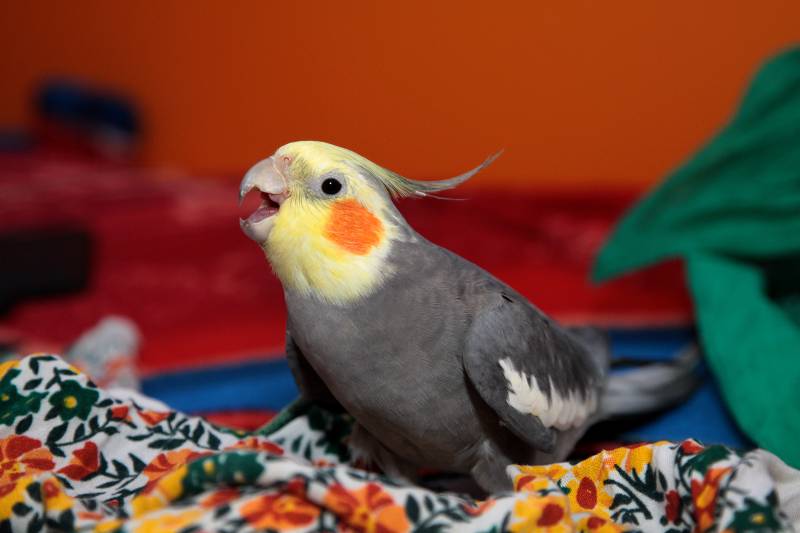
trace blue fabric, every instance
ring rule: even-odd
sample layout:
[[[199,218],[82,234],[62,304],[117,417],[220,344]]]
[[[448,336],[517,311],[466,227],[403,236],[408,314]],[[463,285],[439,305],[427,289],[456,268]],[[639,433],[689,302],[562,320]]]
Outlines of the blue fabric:
[[[623,440],[649,442],[661,440],[681,440],[692,438],[706,444],[722,444],[736,448],[748,449],[753,447],[752,443],[738,428],[723,403],[717,384],[704,363],[700,370],[704,384],[683,404],[662,414],[655,416],[646,423],[622,434]],[[694,331],[690,328],[662,328],[656,329],[610,330],[610,335],[614,357],[638,360],[670,360],[681,350],[696,339]]]
[[[680,350],[696,339],[693,330],[687,327],[675,327],[673,328],[622,329],[613,329],[608,332],[611,340],[612,352],[615,358],[623,357],[632,359],[653,360],[669,360]]]
[[[259,410],[278,411],[290,403],[299,393],[288,366],[286,359],[276,359],[252,361],[228,365],[209,367],[159,375],[145,378],[142,384],[142,391],[147,395],[163,401],[172,408],[184,412],[194,413],[214,411],[245,410]]]
[[[189,370],[150,377],[143,380],[143,392],[168,404],[171,408],[190,413],[239,410],[256,410],[279,411],[297,397],[298,391],[286,361],[282,359],[261,360]],[[706,444],[722,444],[737,448],[749,448],[753,446],[738,429],[722,403],[716,383],[704,366],[703,371],[704,384],[687,402],[663,414],[654,417],[646,423],[626,432],[621,438],[630,441],[680,440],[693,438]],[[615,358],[651,360],[669,360],[695,338],[691,328],[663,328],[659,329],[613,330],[609,331]]]

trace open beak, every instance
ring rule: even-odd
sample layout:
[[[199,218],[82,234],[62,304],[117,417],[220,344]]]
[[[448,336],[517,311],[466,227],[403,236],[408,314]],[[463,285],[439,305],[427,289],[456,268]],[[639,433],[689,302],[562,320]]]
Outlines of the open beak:
[[[254,165],[245,175],[240,185],[239,194],[239,204],[241,205],[245,197],[254,189],[260,191],[261,203],[257,209],[245,219],[240,219],[240,226],[248,237],[261,244],[265,243],[274,223],[274,219],[278,212],[282,203],[288,198],[289,192],[288,183],[284,173],[280,167],[280,162],[273,156]]]

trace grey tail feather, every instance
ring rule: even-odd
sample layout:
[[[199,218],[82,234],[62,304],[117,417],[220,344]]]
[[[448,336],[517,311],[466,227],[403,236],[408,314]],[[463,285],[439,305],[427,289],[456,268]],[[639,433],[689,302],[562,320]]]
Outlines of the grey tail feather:
[[[696,389],[700,382],[697,371],[701,358],[698,346],[692,343],[681,351],[677,357],[670,361],[649,364],[617,374],[610,375],[601,399],[598,419],[605,419],[647,413],[678,404],[687,398]]]
[[[600,328],[592,326],[571,326],[566,328],[569,333],[580,341],[587,349],[591,357],[592,361],[596,366],[599,375],[604,376],[607,374],[611,359],[611,351],[610,340],[608,334]]]

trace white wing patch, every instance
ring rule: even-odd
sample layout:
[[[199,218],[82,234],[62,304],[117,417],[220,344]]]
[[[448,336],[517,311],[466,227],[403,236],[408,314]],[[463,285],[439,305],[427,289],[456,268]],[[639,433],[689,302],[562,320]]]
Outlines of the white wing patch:
[[[593,391],[585,398],[571,390],[567,396],[560,395],[550,379],[550,387],[551,397],[549,401],[547,396],[539,387],[535,378],[517,370],[509,357],[498,361],[509,386],[507,401],[508,405],[521,413],[536,415],[546,427],[554,427],[560,430],[564,430],[582,425],[586,421],[587,417],[595,411],[597,404],[597,398]]]

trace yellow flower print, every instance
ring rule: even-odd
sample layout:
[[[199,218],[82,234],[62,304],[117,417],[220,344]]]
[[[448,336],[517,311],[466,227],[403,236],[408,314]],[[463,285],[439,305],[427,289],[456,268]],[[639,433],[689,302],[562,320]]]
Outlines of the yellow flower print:
[[[164,476],[158,481],[156,490],[165,496],[170,501],[176,500],[183,493],[183,480],[186,476],[188,471],[187,465],[183,465]]]
[[[641,476],[648,465],[649,466],[652,460],[653,453],[653,449],[651,445],[641,445],[639,446],[628,448],[624,462],[620,466],[628,472],[635,470]]]
[[[139,495],[134,498],[131,502],[134,517],[140,517],[147,513],[164,507],[170,502],[179,498],[183,490],[183,479],[187,476],[188,468],[186,465],[182,465],[160,478],[156,483],[153,489]]]
[[[568,481],[566,486],[569,490],[569,499],[571,507],[575,512],[585,511],[598,513],[602,516],[608,516],[608,510],[613,500],[612,496],[606,492],[604,482],[612,471],[616,462],[624,457],[625,452],[619,453],[617,449],[611,452],[602,452],[586,459],[572,467],[571,472],[573,478]]]
[[[615,523],[609,519],[593,515],[592,515],[581,518],[576,525],[576,530],[578,531],[590,533],[616,533],[625,531],[624,527]]]
[[[14,481],[0,486],[0,521],[4,521],[11,517],[13,508],[15,505],[24,501],[27,487],[33,480],[33,476],[26,476]]]
[[[573,531],[573,524],[566,505],[566,499],[562,496],[551,495],[547,496],[532,495],[527,498],[519,500],[515,503],[513,510],[513,520],[508,528],[514,533],[531,533],[535,532],[550,533],[565,533]]]
[[[134,533],[173,533],[181,530],[195,523],[204,514],[205,510],[195,509],[188,510],[172,513],[158,513],[142,521],[133,528]]]
[[[0,363],[0,378],[4,376],[7,371],[18,366],[19,361],[15,361],[13,360],[11,361],[7,361]]]
[[[526,490],[531,491],[542,490],[550,486],[549,480],[555,482],[561,479],[568,471],[561,465],[556,463],[551,465],[544,466],[516,465],[518,472],[514,477],[514,486],[517,491]]]
[[[95,526],[94,533],[109,533],[118,529],[122,526],[123,522],[121,519],[113,519],[107,520],[101,522]]]
[[[618,466],[623,469],[629,474],[634,470],[641,475],[652,460],[653,452],[653,445],[649,444],[639,444],[601,452],[603,468],[606,470],[606,477],[615,471],[615,467]]]
[[[152,511],[159,510],[165,506],[165,502],[157,496],[152,494],[140,494],[131,501],[131,506],[134,517],[140,517]]]

